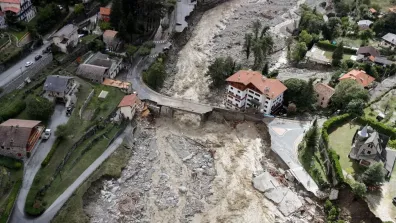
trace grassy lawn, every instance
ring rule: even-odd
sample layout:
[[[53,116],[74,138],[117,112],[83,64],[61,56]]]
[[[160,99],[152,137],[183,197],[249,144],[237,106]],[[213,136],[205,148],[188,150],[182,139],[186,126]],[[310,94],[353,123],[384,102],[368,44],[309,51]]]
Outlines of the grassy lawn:
[[[371,0],[372,5],[373,4],[377,4],[382,8],[380,9],[384,12],[388,12],[388,8],[396,5],[394,4],[393,3],[392,5],[391,0]]]
[[[329,51],[325,51],[324,56],[325,56],[329,59],[332,59],[333,52]],[[354,56],[349,54],[344,54],[343,56],[343,60],[347,60],[351,58],[351,56]]]
[[[93,34],[89,35],[88,35],[81,38],[81,42],[84,43],[89,43],[96,39],[98,36],[99,35]]]
[[[0,46],[1,46],[7,42],[8,41],[8,37],[2,37],[4,38],[0,38]]]
[[[10,30],[8,31],[7,32],[17,37],[18,40],[22,40],[21,39],[27,32],[27,30],[19,31]]]
[[[106,118],[116,107],[124,95],[119,89],[101,85],[92,85],[82,79],[76,78],[80,85],[77,95],[78,100],[75,108],[66,126],[66,135],[55,149],[54,154],[47,166],[40,169],[36,176],[27,198],[27,205],[33,203],[38,190],[48,183],[53,176],[57,168],[73,145],[87,130],[97,122],[100,122],[100,117]],[[60,175],[56,176],[51,186],[45,193],[43,200],[46,204],[48,208],[54,200],[92,163],[96,158],[100,156],[107,147],[110,138],[112,138],[120,126],[106,125],[105,129],[86,139],[72,152],[70,157]],[[94,89],[94,95],[84,111],[82,117],[86,117],[85,113],[93,113],[90,119],[80,119],[79,115],[79,111],[92,89]],[[103,134],[106,130],[110,130],[104,137],[100,137],[98,141],[91,146],[89,150],[82,154],[87,144],[95,138]],[[98,100],[97,96],[100,94],[101,90],[105,90],[109,92],[107,98],[103,100]]]
[[[338,128],[329,135],[329,144],[331,148],[335,150],[340,157],[340,163],[343,170],[352,175],[360,173],[363,169],[357,162],[352,160],[348,158],[348,155],[351,149],[351,147],[352,139],[356,131],[359,127],[358,125],[353,125],[350,127],[349,123],[344,125]]]
[[[89,217],[85,213],[83,209],[83,197],[84,195],[90,187],[92,183],[105,177],[115,178],[119,178],[121,175],[121,171],[127,164],[129,159],[132,154],[132,149],[127,149],[123,146],[120,146],[91,176],[77,189],[73,195],[65,204],[52,221],[54,223],[62,223],[66,222],[71,223],[76,223],[89,222]]]

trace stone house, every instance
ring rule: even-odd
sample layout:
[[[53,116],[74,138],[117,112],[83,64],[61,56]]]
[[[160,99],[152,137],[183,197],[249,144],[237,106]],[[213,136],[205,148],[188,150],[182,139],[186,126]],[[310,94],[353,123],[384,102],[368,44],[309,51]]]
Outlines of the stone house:
[[[49,97],[53,97],[65,101],[65,97],[70,91],[75,83],[75,82],[73,77],[65,76],[53,75],[49,75],[51,76],[48,76],[44,84],[44,90]]]
[[[54,34],[53,39],[53,44],[58,47],[60,51],[66,54],[70,53],[73,47],[74,48],[78,43],[78,27],[73,25],[74,24],[68,24],[61,29],[56,33]]]
[[[385,148],[389,140],[388,136],[381,134],[371,128],[372,127],[365,126],[362,129],[357,131],[354,136],[352,145],[351,150],[348,156],[351,159],[359,161],[359,164],[365,166],[369,166],[375,163],[380,162],[384,163],[384,168],[388,177],[390,176],[393,170],[396,157],[396,152]]]
[[[335,89],[325,84],[321,83],[317,83],[314,87],[314,92],[315,90],[317,100],[316,104],[321,107],[324,108],[326,108],[327,107],[329,103],[331,98],[335,92]]]
[[[22,159],[26,157],[28,152],[31,153],[38,141],[44,129],[44,126],[40,125],[41,121],[25,120],[14,119],[10,119],[0,124],[0,154],[6,156],[19,159]]]
[[[111,58],[107,55],[99,52],[91,55],[83,64],[79,65],[77,71],[77,75],[97,83],[102,83],[106,77],[112,79],[116,77],[116,76],[123,67],[122,63],[122,59],[118,58]]]
[[[132,120],[135,114],[137,109],[140,105],[141,103],[136,94],[132,94],[130,95],[126,95],[121,101],[118,106],[118,111],[123,117],[127,119]]]

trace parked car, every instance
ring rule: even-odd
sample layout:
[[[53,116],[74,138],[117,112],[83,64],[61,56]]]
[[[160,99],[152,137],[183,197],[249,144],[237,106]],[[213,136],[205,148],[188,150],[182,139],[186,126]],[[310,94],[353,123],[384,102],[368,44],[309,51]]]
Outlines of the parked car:
[[[51,134],[51,129],[45,129],[44,133],[42,135],[42,139],[46,139],[45,140],[49,139],[49,138]]]
[[[41,59],[42,57],[42,55],[38,55],[36,56],[35,57],[36,62],[37,61]]]
[[[26,61],[25,67],[28,67],[32,65],[34,63],[30,61],[28,61],[27,63]]]

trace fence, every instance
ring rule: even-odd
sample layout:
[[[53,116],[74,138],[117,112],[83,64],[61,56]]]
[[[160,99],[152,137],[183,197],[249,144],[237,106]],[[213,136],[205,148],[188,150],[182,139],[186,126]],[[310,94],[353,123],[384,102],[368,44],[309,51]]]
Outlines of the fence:
[[[80,119],[82,118],[82,114],[85,108],[92,98],[94,94],[94,88],[90,93],[89,95],[84,102],[80,109],[79,114]]]
[[[52,54],[48,54],[47,56],[43,57],[43,58],[32,65],[7,84],[2,87],[3,91],[0,95],[0,98],[6,94],[12,91],[17,88],[19,89],[23,87],[24,83],[27,78],[31,78],[41,71],[45,67],[52,62],[53,58]]]

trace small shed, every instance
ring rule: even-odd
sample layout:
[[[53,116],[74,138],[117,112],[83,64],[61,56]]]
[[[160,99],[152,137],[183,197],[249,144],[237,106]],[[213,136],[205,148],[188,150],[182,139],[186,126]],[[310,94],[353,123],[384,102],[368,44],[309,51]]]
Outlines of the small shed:
[[[108,93],[108,91],[106,91],[102,90],[98,97],[98,98],[103,99],[105,99],[107,97]]]

